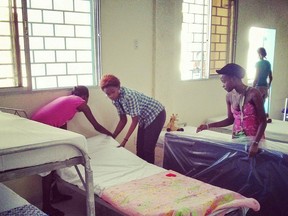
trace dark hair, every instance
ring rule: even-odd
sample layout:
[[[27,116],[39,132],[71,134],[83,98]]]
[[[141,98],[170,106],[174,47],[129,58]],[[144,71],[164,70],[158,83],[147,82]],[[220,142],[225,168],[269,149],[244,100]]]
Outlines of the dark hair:
[[[100,82],[100,86],[103,91],[104,89],[105,88],[110,86],[115,87],[120,87],[120,83],[121,84],[119,79],[115,76],[110,74],[106,74],[108,75],[104,75],[101,80]]]
[[[240,65],[233,63],[229,63],[219,70],[217,70],[215,71],[219,74],[230,76],[234,76],[237,77],[241,79],[244,78],[245,74],[245,69],[240,66]]]
[[[266,57],[267,53],[265,49],[266,48],[261,47],[259,48],[258,48],[257,52],[263,56],[264,57]]]
[[[72,94],[80,97],[82,96],[86,96],[89,97],[89,91],[87,87],[85,86],[84,86],[78,85],[80,86],[75,86],[72,91]]]

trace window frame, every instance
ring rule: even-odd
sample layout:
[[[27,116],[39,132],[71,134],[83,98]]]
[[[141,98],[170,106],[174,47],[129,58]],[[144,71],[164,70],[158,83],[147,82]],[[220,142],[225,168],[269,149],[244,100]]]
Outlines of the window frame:
[[[192,73],[191,78],[183,78],[183,69],[182,67],[185,62],[184,63],[181,56],[181,64],[180,71],[181,81],[188,81],[205,80],[217,78],[217,76],[216,72],[212,73],[211,72],[211,71],[215,71],[211,66],[210,64],[212,60],[211,54],[212,52],[211,43],[212,45],[212,39],[211,37],[213,33],[212,27],[213,25],[212,21],[213,11],[213,1],[215,0],[208,0],[211,7],[209,7],[208,12],[208,26],[209,24],[207,39],[208,44],[206,50],[202,49],[201,54],[202,56],[201,61],[202,69],[204,65],[209,67],[204,71],[200,73],[202,74],[199,78],[193,78],[193,73],[191,72]],[[227,3],[231,4],[232,8],[229,12],[229,17],[231,17],[231,13],[234,17],[229,19],[227,26],[229,28],[229,32],[227,42],[229,51],[225,51],[229,53],[229,54],[226,58],[226,63],[220,67],[214,69],[219,69],[228,63],[234,63],[235,61],[236,48],[237,34],[238,11],[239,5],[238,0],[227,0]],[[206,51],[207,55],[205,60],[203,56]],[[202,42],[202,47],[205,42],[203,40]],[[183,55],[182,50],[181,51],[181,55]],[[183,0],[182,4],[183,2],[184,4],[185,0]],[[182,23],[184,23],[184,20],[182,20]],[[195,61],[193,58],[192,62]],[[206,74],[206,77],[203,75],[204,74]],[[203,21],[203,26],[205,25]],[[203,5],[204,7],[204,2]],[[183,46],[182,44],[181,47]],[[207,61],[206,63],[204,62]]]
[[[28,93],[40,91],[50,91],[70,89],[71,87],[58,87],[38,89],[33,89],[32,86],[31,62],[30,55],[29,32],[29,28],[27,0],[21,0],[22,8],[21,10],[22,14],[22,19],[21,23],[17,21],[16,26],[19,31],[19,25],[23,25],[23,47],[25,59],[22,59],[19,66],[19,60],[17,60],[18,64],[13,63],[13,68],[18,67],[17,71],[13,75],[19,77],[15,79],[17,79],[18,85],[9,87],[0,87],[0,95],[4,95],[12,93]],[[101,0],[91,0],[91,11],[90,15],[91,23],[91,41],[92,59],[91,61],[94,66],[92,69],[93,84],[90,86],[97,86],[102,73],[102,61],[101,56],[102,52],[101,45],[101,39],[100,10],[101,6],[100,4]],[[20,49],[19,41],[20,36],[18,34],[18,37],[12,36],[13,40],[18,40],[18,45]],[[28,86],[23,86],[22,82],[24,75]],[[23,74],[21,67],[25,63],[26,74]],[[18,55],[12,54],[16,56],[21,56],[19,51]],[[15,53],[15,49],[13,47],[13,53]],[[10,9],[13,10],[13,5]],[[15,4],[16,1],[17,0],[13,0]]]

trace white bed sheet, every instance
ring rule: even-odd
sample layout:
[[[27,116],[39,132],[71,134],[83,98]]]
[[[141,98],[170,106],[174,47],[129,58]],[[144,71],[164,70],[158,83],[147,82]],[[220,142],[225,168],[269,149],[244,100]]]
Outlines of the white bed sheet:
[[[4,212],[9,210],[15,208],[25,205],[27,205],[30,203],[24,199],[17,194],[13,191],[4,185],[5,184],[0,183],[0,195],[1,193],[0,200],[0,212]]]
[[[87,139],[88,145],[88,154],[91,159],[90,163],[93,171],[94,187],[94,193],[100,196],[105,188],[124,183],[131,181],[131,180],[140,179],[165,171],[166,170],[162,168],[148,163],[137,156],[131,152],[124,148],[119,148],[119,143],[112,138],[105,135],[101,134]],[[81,181],[76,173],[75,169],[69,168],[64,168],[57,171],[60,177],[64,180],[83,189]],[[80,170],[83,176],[84,171],[80,166]]]
[[[214,131],[206,130],[196,133],[196,127],[189,126],[185,126],[187,127],[184,127],[184,131],[182,132],[175,131],[171,132],[162,131],[157,142],[157,146],[162,147],[164,146],[165,138],[165,134],[168,133],[172,133],[176,134],[180,136],[194,137],[195,138],[213,140],[221,143],[222,142],[227,144],[228,143],[232,143],[230,144],[236,143],[243,144],[247,144],[247,142],[242,142],[238,140],[240,139],[233,139],[231,138],[231,134],[227,134]],[[287,154],[288,154],[288,145],[284,143],[268,140],[262,140],[260,144],[260,148],[267,149],[277,151]]]
[[[35,206],[31,204],[23,198],[9,188],[4,185],[5,184],[0,183],[0,214],[1,216],[16,215],[30,215],[45,216],[49,216],[43,212],[38,208]]]
[[[87,139],[88,143],[88,153],[91,160],[91,166],[93,170],[94,188],[94,193],[100,197],[101,197],[104,191],[105,194],[105,189],[109,190],[112,186],[116,186],[132,182],[130,181],[144,179],[153,175],[167,172],[167,170],[152,164],[150,164],[136,156],[136,155],[124,148],[119,148],[119,143],[112,138],[108,136],[101,134]],[[77,186],[83,190],[82,184],[75,170],[70,168],[64,168],[57,171],[58,175],[65,181]],[[243,216],[248,209],[243,208]],[[80,166],[80,171],[83,175],[83,170]],[[236,209],[228,209],[232,211]],[[224,209],[223,211],[227,213]]]
[[[8,113],[0,112],[0,125],[1,123],[0,132],[1,141],[0,150],[0,172],[12,169],[27,167],[53,162],[61,161],[81,155],[77,147],[84,152],[87,152],[87,141],[84,136],[73,132],[53,127]],[[24,150],[31,147],[41,147],[46,146],[50,146],[46,150],[42,149],[23,151]],[[22,152],[5,155],[8,151],[18,150],[19,148]]]
[[[267,123],[267,126],[265,131],[265,135],[266,139],[273,141],[288,143],[288,122],[280,120],[272,119],[272,121],[271,123]],[[232,132],[232,125],[227,127],[221,128],[217,128],[213,129],[212,127],[212,130],[218,131],[231,134]],[[221,116],[219,117],[210,118],[205,122],[210,123],[220,121],[226,118],[226,116]]]

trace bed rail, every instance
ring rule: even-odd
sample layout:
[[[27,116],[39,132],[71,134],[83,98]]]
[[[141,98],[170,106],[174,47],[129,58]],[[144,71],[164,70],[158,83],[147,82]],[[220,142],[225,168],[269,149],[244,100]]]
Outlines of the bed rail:
[[[285,102],[283,113],[283,121],[287,121],[288,119],[288,97],[287,99],[286,97]]]
[[[0,107],[0,111],[8,112],[9,113],[20,116],[20,117],[24,117],[28,119],[28,116],[26,111],[22,109],[19,109],[7,107]]]
[[[64,161],[52,162],[47,163],[33,166],[4,171],[0,171],[0,182],[1,182],[30,175],[38,174],[42,172],[52,171],[53,170],[71,166],[76,166],[80,164],[84,166],[85,170],[85,182],[83,181],[85,184],[86,194],[86,207],[88,216],[95,216],[94,192],[93,187],[93,172],[91,168],[89,155],[81,149],[74,145],[62,143],[60,144],[55,144],[52,146],[66,145],[72,146],[79,152],[79,156],[74,157]],[[36,145],[25,146],[3,149],[0,152],[0,156],[12,154],[27,151],[31,151],[51,147],[51,144],[40,143],[42,144]],[[12,108],[6,107],[0,107],[0,110],[5,112],[29,119],[27,114],[25,110],[21,109]]]
[[[87,215],[91,216],[95,216],[94,194],[93,187],[93,172],[90,165],[90,160],[88,155],[76,146],[72,146],[82,155],[81,156],[72,158],[68,160],[64,161],[53,162],[40,165],[29,167],[20,168],[13,170],[11,170],[0,172],[0,182],[22,177],[29,175],[39,174],[40,173],[71,166],[75,166],[80,164],[84,166],[85,170],[85,175],[86,203]],[[43,144],[37,145],[21,147],[7,149],[3,149],[0,153],[0,155],[7,155],[20,152],[46,148],[52,147],[48,144]],[[61,145],[67,145],[71,146],[70,144],[58,144]],[[58,145],[53,145],[56,146]],[[83,182],[84,184],[84,179]]]

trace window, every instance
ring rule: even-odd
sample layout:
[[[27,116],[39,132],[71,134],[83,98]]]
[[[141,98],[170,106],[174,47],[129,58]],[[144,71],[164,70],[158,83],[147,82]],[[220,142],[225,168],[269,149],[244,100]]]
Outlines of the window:
[[[236,0],[183,0],[182,7],[183,20],[182,24],[181,43],[181,79],[184,80],[207,79],[211,75],[216,73],[216,69],[222,68],[227,62],[233,62],[233,57],[234,49],[233,45],[234,38],[233,38],[235,26],[237,2]]]
[[[99,72],[99,54],[100,50],[97,44],[100,44],[98,35],[99,25],[99,1],[83,0],[21,0],[1,0],[0,5],[0,88],[32,89],[34,90],[69,87],[77,85],[92,85],[96,84],[97,77],[95,71]]]

